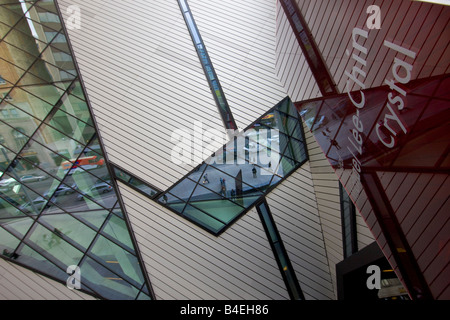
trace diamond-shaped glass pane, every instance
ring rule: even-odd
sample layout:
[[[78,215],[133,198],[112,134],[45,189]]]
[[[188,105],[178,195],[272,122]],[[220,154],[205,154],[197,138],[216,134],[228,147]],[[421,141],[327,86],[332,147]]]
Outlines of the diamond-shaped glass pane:
[[[2,54],[0,58],[0,86],[2,86],[0,112],[0,247],[4,257],[59,280],[65,285],[73,265],[82,269],[82,289],[107,299],[150,299],[149,285],[136,254],[136,247],[126,222],[126,215],[119,204],[117,192],[109,174],[109,170],[82,87],[77,78],[76,65],[61,24],[62,20],[53,1],[26,1],[14,4],[0,0],[0,43]],[[134,187],[141,188],[136,181]]]

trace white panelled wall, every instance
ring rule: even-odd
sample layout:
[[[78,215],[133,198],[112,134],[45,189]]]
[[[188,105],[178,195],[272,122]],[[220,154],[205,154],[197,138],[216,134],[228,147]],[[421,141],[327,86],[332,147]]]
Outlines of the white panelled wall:
[[[153,201],[135,192],[126,186],[121,184],[120,189],[137,241],[157,299],[285,299],[289,298],[264,230],[256,210],[252,210],[218,238],[201,229]]]
[[[109,160],[121,166],[159,188],[166,190],[193,167],[179,167],[167,161],[171,146],[170,133],[177,129],[191,130],[194,119],[202,122],[205,130],[221,128],[222,124],[176,1],[153,0],[150,11],[146,1],[124,1],[112,4],[96,1],[89,2],[75,1],[82,9],[82,31],[68,30],[70,38]],[[164,299],[287,299],[288,295],[260,220],[254,208],[219,237],[215,237],[152,201],[121,184],[120,191],[157,298]],[[238,2],[218,0],[208,1],[189,0],[189,5],[238,126],[243,129],[287,95],[276,73],[276,2],[271,0]],[[268,196],[268,201],[306,299],[336,299],[333,280],[334,266],[329,264],[311,169],[308,163]],[[310,72],[302,63],[301,70],[293,71],[291,77],[307,78],[299,87],[306,86],[309,90],[303,97],[319,94]],[[74,1],[59,0],[62,11]],[[85,17],[84,10],[94,13]],[[100,54],[105,48],[109,52]],[[127,15],[134,19],[124,19]]]
[[[260,115],[267,111],[287,95],[275,73],[274,64],[275,58],[276,33],[275,8],[276,2],[272,0],[249,0],[245,1],[223,0],[212,0],[208,1],[196,0],[189,0],[188,2],[217,74],[234,117],[239,128],[244,128],[250,124]]]
[[[109,1],[74,1],[58,0],[63,16],[68,16],[67,8],[71,5],[79,5],[81,14],[81,28],[68,30],[69,36],[80,71],[106,151],[110,160],[149,183],[163,190],[171,186],[197,164],[184,161],[181,166],[172,161],[171,152],[176,142],[171,142],[172,134],[181,130],[193,136],[195,121],[201,121],[204,130],[223,129],[222,121],[216,107],[194,47],[179,8],[176,1],[152,0],[150,5],[148,1],[141,0]],[[186,148],[190,152],[186,155],[189,160],[194,160],[194,148]]]
[[[67,30],[108,159],[158,188],[166,190],[199,163],[177,166],[170,158],[172,147],[171,134],[179,128],[191,133],[195,121],[201,121],[204,130],[224,128],[176,0],[137,0],[109,1],[57,0],[64,18],[68,19],[67,7],[75,4],[81,8],[81,29]],[[252,209],[218,237],[214,236],[119,182],[119,190],[134,234],[157,299],[290,299],[287,290],[256,209]],[[296,92],[292,100],[315,98],[320,93],[300,51],[294,50],[295,38],[287,35],[288,25],[277,26],[277,2],[273,0],[251,0],[247,1],[217,0],[206,1],[190,0],[189,4],[238,126],[244,128],[286,96]],[[306,299],[336,299],[335,264],[342,260],[339,194],[337,179],[312,136],[306,131],[311,160],[290,176],[266,197]],[[47,284],[48,295],[64,299],[83,298],[81,294],[67,293],[64,284]],[[16,273],[16,283],[27,270],[0,260],[1,274]],[[277,34],[286,34],[284,43],[277,43]],[[281,84],[299,78],[290,89]],[[280,51],[284,59],[276,59]],[[28,296],[16,294],[20,299]]]
[[[52,280],[47,277],[2,259],[0,259],[0,300],[95,300],[92,296],[83,293],[77,290],[73,290],[69,289],[64,285]]]

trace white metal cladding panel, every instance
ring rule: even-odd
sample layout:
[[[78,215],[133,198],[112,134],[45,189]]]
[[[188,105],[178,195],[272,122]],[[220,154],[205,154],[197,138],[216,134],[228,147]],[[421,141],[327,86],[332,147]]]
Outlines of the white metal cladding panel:
[[[336,270],[335,265],[343,260],[342,226],[338,176],[330,165],[323,152],[310,131],[304,123],[304,130],[308,149],[310,170],[315,194],[317,201],[317,206],[323,232],[325,246],[335,291],[336,293]],[[358,248],[359,250],[376,240],[365,222],[358,211],[356,215]]]
[[[176,1],[154,0],[150,4],[145,0],[131,1],[76,1],[58,0],[64,18],[68,19],[67,6],[76,4],[81,8],[81,29],[68,29],[69,36],[93,110],[106,151],[112,161],[159,188],[166,189],[179,179],[200,161],[190,164],[180,166],[171,161],[171,151],[179,141],[171,141],[172,132],[181,128],[192,135],[195,121],[202,121],[203,130],[214,129],[223,131],[223,125],[183,18]],[[189,148],[187,156],[190,160],[194,158],[193,149]],[[210,154],[204,154],[202,160]]]
[[[275,0],[251,0],[247,1],[217,0],[206,1],[196,0],[190,0],[189,5],[213,64],[238,127],[244,128],[269,109],[287,95],[275,74]]]
[[[322,165],[326,159],[321,149],[306,125],[304,123],[304,129],[310,160],[310,170],[315,194],[317,201],[318,212],[320,219],[330,272],[333,285],[334,293],[337,294],[336,275],[336,264],[343,260],[343,254],[342,233],[338,178],[336,174],[329,164]]]
[[[322,95],[321,94],[316,82],[303,53],[293,32],[290,24],[278,0],[277,3],[276,56],[276,71],[277,75],[288,94],[294,102],[318,97]]]
[[[65,285],[38,274],[30,270],[4,260],[5,259],[0,259],[0,300],[93,300],[94,298],[77,290],[68,289]]]
[[[157,299],[165,300],[186,299],[289,299],[286,288],[261,222],[255,209],[249,212],[218,237],[212,235],[188,221],[124,185],[119,183],[121,194],[141,253]]]
[[[359,55],[367,61],[367,66],[361,69],[368,74],[364,81],[366,87],[372,87],[384,84],[384,80],[391,77],[391,66],[395,53],[382,44],[385,39],[401,45],[418,53],[414,65],[423,64],[422,68],[413,66],[412,79],[432,76],[449,72],[450,68],[450,48],[448,44],[450,40],[450,26],[448,18],[450,11],[450,7],[415,1],[369,1],[345,0],[341,1],[313,0],[297,0],[300,9],[322,54],[331,74],[338,86],[339,92],[347,92],[345,70],[350,70],[356,62],[345,54],[346,50],[352,51],[352,29],[356,27],[361,28],[367,31],[366,21],[369,16],[366,12],[368,5],[378,5],[381,10],[381,30],[369,30],[369,38],[362,44],[368,49],[368,55]],[[327,20],[331,23],[323,23]],[[360,89],[357,85],[354,89]]]
[[[333,287],[324,239],[315,195],[313,182],[311,178],[309,163],[307,162],[284,181],[266,197],[275,222],[301,286],[306,299],[313,300],[336,299]]]

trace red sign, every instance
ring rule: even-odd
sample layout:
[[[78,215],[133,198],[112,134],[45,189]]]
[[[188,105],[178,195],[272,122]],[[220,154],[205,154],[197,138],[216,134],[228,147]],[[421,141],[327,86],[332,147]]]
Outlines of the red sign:
[[[448,284],[450,278],[446,267],[449,261],[448,249],[450,237],[449,229],[450,165],[450,74],[410,81],[404,71],[401,79],[397,73],[392,76],[393,81],[387,80],[385,86],[367,89],[296,103],[296,107],[318,142],[340,180],[364,218],[392,265],[397,268],[398,274],[414,298],[437,296],[440,288],[433,289],[439,282]],[[405,62],[398,62],[397,69],[409,69]],[[433,276],[428,276],[428,272],[432,272]]]

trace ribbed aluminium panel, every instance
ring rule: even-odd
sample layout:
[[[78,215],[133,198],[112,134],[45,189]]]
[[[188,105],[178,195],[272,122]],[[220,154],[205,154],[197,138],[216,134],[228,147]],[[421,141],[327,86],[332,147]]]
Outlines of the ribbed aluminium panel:
[[[74,1],[58,0],[65,21],[71,17],[67,10],[69,5],[76,5],[80,8],[81,20],[81,29],[68,29],[69,36],[93,110],[109,159],[135,175],[163,190],[169,187],[196,165],[199,161],[181,165],[176,164],[171,158],[171,152],[180,141],[172,141],[172,134],[178,130],[184,130],[186,136],[193,136],[195,121],[201,121],[203,130],[215,129],[223,131],[223,125],[212,96],[177,2],[160,0],[152,1],[151,5],[146,1],[130,1],[108,2],[96,0],[92,1]],[[187,145],[185,149],[187,158],[193,160],[197,155],[204,159],[210,154],[194,154],[194,149]]]
[[[367,49],[368,55],[359,54],[367,62],[363,70],[368,75],[364,79],[365,87],[373,87],[382,85],[391,72],[391,67],[395,52],[383,45],[383,41],[387,40],[401,45],[418,53],[415,63],[424,67],[412,69],[412,79],[428,77],[445,73],[449,71],[450,49],[448,45],[450,38],[450,23],[448,19],[450,8],[444,5],[433,5],[429,3],[418,1],[357,1],[347,0],[343,1],[311,0],[297,0],[299,7],[302,12],[319,49],[340,92],[347,92],[346,83],[348,78],[344,72],[350,70],[356,63],[345,51],[352,52],[352,30],[356,27],[367,30],[366,23],[369,16],[366,9],[371,5],[379,5],[381,12],[381,29],[370,29],[368,37],[365,41],[359,40]],[[328,20],[332,23],[322,23]],[[356,86],[355,90],[360,88]]]
[[[0,259],[0,286],[2,289],[0,293],[0,299],[3,300],[90,300],[95,299],[90,295],[85,294],[77,290],[72,290],[68,288],[63,284],[55,281],[15,264],[10,263],[3,259]]]
[[[279,232],[285,246],[301,287],[306,299],[311,300],[335,299],[335,297],[324,237],[322,231],[321,220],[317,206],[317,201],[314,191],[314,187],[308,162],[284,181],[266,197]]]
[[[278,0],[277,2],[277,10],[276,51],[276,69],[277,75],[288,94],[293,101],[299,101],[319,97],[321,94],[303,53],[299,45],[286,16]]]
[[[213,64],[238,127],[244,128],[282,99],[287,95],[276,76],[274,67],[275,63],[275,2],[271,0],[252,0],[248,1],[216,0],[206,1],[190,0],[189,5]]]
[[[305,125],[304,129],[308,148],[311,185],[315,194],[317,214],[320,218],[320,229],[323,234],[323,242],[327,258],[328,270],[332,282],[329,296],[336,297],[335,264],[343,260],[342,234],[338,179],[334,171],[330,166],[321,149]],[[299,101],[319,97],[321,94],[310,68],[293,32],[288,20],[278,0],[277,2],[277,74],[293,101]],[[367,234],[367,226],[361,226],[357,232]]]
[[[187,299],[289,299],[288,294],[259,217],[255,209],[249,212],[224,233],[220,237],[216,237],[192,224],[177,215],[135,192],[126,186],[120,183],[120,189],[124,202],[129,217],[157,298],[162,300]]]
[[[339,195],[339,181],[336,173],[330,165],[324,154],[306,125],[304,123],[304,128],[310,159],[310,170],[316,198],[318,211],[321,220],[321,224],[327,256],[335,292],[337,296],[336,285],[336,270],[335,265],[344,259],[343,254],[343,245],[341,219],[341,209]],[[357,209],[356,218],[357,223],[356,236],[358,243],[358,249],[361,249],[373,242],[375,239],[368,226]]]

